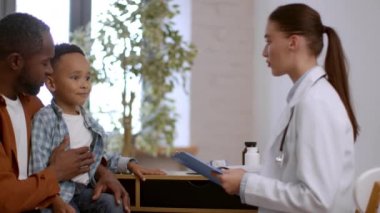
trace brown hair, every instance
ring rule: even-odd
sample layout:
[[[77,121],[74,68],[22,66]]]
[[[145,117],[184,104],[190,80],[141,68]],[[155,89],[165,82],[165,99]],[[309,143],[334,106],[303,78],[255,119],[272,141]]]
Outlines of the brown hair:
[[[347,65],[342,46],[339,37],[335,31],[335,30],[322,24],[319,13],[310,7],[304,4],[288,4],[279,7],[270,14],[269,20],[275,22],[279,28],[279,30],[290,36],[295,34],[302,35],[308,40],[308,45],[313,54],[317,56],[320,54],[323,48],[323,33],[326,33],[328,38],[328,43],[325,61],[325,68],[328,78],[328,80],[338,93],[346,109],[353,128],[354,140],[357,138],[359,131],[359,126],[354,113],[353,109],[351,105],[347,69]]]

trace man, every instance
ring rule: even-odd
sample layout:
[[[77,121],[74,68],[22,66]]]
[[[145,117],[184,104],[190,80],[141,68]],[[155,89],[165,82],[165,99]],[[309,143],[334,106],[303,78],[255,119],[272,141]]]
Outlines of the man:
[[[51,157],[47,168],[29,177],[27,169],[30,140],[31,120],[35,112],[43,106],[40,100],[35,96],[46,79],[46,75],[53,72],[50,61],[54,54],[54,44],[48,26],[40,20],[30,15],[21,13],[13,13],[0,20],[0,189],[0,212],[21,212],[48,206],[57,195],[59,191],[58,181],[68,180],[78,175],[89,171],[90,166],[94,160],[92,155],[86,147],[68,150],[64,149],[69,145],[68,139],[64,140],[60,146],[55,149]],[[97,199],[102,191],[108,190],[112,191],[117,202],[123,203],[125,210],[129,213],[129,199],[127,193],[110,171],[101,165],[96,174],[98,181],[95,187],[93,199]]]

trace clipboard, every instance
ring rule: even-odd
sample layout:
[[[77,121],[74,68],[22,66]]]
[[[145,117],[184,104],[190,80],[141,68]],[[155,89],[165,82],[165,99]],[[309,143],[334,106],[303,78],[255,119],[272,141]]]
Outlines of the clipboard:
[[[187,152],[177,152],[172,156],[172,160],[173,159],[185,166],[205,177],[217,184],[220,185],[220,184],[219,180],[215,177],[210,174],[213,172],[220,174],[222,174],[221,170],[215,167],[209,165],[201,161],[189,153]]]

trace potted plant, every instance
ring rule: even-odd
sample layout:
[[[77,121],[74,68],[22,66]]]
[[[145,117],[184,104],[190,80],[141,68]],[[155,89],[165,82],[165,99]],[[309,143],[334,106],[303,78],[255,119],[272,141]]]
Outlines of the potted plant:
[[[111,86],[114,82],[106,76],[117,75],[123,82],[123,88],[121,92],[121,98],[122,112],[120,118],[123,137],[123,149],[122,153],[129,156],[134,155],[133,151],[137,149],[156,156],[159,150],[163,148],[169,153],[173,145],[177,115],[174,105],[175,100],[171,99],[168,95],[173,91],[174,87],[186,83],[188,74],[196,54],[196,48],[191,44],[185,43],[178,30],[174,29],[173,17],[179,13],[179,7],[168,0],[126,0],[124,1],[114,1],[100,23],[102,27],[95,39],[86,41],[90,43],[99,42],[103,55],[96,55],[96,58],[102,60],[102,72],[96,72],[95,79],[99,82],[108,82]],[[141,130],[133,136],[132,129],[134,125],[132,121],[132,110],[136,101],[140,101],[140,114]],[[136,79],[139,81],[142,89],[141,97],[136,98],[136,92],[130,85],[131,81]],[[83,34],[83,29],[73,35]]]

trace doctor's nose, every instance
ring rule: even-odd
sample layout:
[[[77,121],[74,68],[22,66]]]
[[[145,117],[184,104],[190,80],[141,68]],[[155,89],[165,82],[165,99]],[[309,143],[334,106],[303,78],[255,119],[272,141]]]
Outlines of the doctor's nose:
[[[265,45],[265,46],[262,53],[263,57],[267,58],[268,56],[268,45]]]

